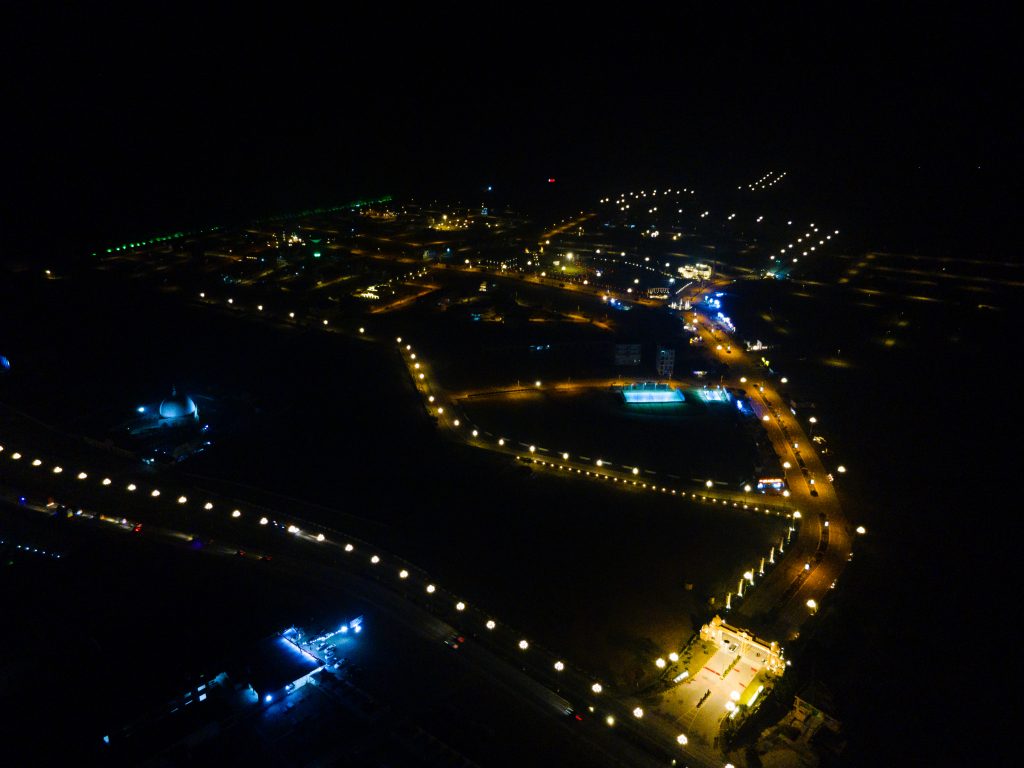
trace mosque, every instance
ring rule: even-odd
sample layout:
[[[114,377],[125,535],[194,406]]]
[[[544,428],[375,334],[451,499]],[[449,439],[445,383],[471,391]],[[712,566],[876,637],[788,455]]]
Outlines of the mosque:
[[[209,425],[200,421],[199,410],[193,398],[172,388],[170,396],[157,403],[137,406],[135,417],[120,426],[120,436],[128,438],[124,446],[141,456],[144,462],[165,461],[177,462],[206,449],[211,445],[209,438]]]
[[[197,426],[199,421],[199,413],[196,405],[192,398],[185,394],[179,395],[173,386],[169,397],[161,401],[158,407],[152,410],[146,406],[139,406],[136,410],[141,416],[134,420],[129,428],[129,432],[134,435],[143,434],[154,430]]]

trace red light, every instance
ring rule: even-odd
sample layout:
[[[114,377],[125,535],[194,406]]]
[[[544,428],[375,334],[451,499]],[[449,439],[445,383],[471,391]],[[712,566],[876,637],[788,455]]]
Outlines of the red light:
[[[555,178],[548,178],[548,183],[555,183]]]
[[[459,643],[463,643],[465,642],[465,638],[461,636],[460,635],[457,639]]]
[[[578,721],[582,721],[583,719],[581,715],[577,714],[576,713],[575,718]]]

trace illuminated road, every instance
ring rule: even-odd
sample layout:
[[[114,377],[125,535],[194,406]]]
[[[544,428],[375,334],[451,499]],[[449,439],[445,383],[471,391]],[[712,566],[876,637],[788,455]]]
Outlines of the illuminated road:
[[[704,313],[694,309],[702,317],[699,330],[708,351],[716,360],[729,366],[729,385],[747,389],[759,417],[769,416],[764,423],[779,459],[790,462],[786,477],[791,495],[789,500],[801,514],[798,536],[779,563],[743,600],[736,610],[737,615],[754,625],[763,624],[768,616],[768,630],[775,637],[786,639],[794,638],[810,612],[806,601],[813,599],[820,605],[850,559],[853,532],[845,517],[828,474],[802,425],[779,394],[763,367],[742,349],[742,344],[731,338]],[[817,496],[812,496],[809,479],[814,479]]]

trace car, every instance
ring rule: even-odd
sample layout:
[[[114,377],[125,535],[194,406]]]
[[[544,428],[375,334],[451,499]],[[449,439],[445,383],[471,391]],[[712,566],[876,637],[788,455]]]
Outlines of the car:
[[[458,650],[461,644],[465,643],[465,638],[455,633],[453,633],[447,637],[443,643],[454,650]]]

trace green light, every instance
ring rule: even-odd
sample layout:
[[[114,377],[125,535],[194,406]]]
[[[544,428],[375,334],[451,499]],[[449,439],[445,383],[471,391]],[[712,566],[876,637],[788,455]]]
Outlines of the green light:
[[[320,251],[317,251],[313,252],[313,257],[315,258],[319,258],[321,257],[321,253]]]

